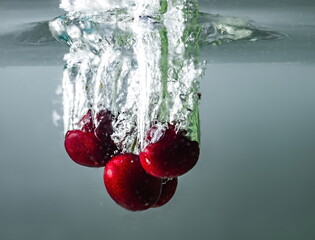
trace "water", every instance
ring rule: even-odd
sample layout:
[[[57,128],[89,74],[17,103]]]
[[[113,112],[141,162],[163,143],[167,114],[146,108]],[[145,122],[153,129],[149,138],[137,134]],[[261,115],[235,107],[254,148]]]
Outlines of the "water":
[[[172,34],[180,36],[183,32],[173,31],[174,25],[169,24],[168,27],[153,21],[148,17],[142,17],[135,21],[130,17],[126,11],[121,9],[94,15],[82,13],[69,14],[61,17],[50,23],[50,28],[58,40],[70,45],[70,53],[64,56],[66,63],[63,82],[64,96],[64,119],[66,131],[73,129],[90,107],[96,113],[102,110],[110,111],[114,116],[114,133],[112,137],[116,144],[123,146],[123,151],[130,152],[136,138],[142,150],[144,146],[145,135],[154,122],[177,122],[179,128],[186,129],[193,140],[198,140],[199,124],[193,117],[198,116],[197,107],[198,80],[202,73],[201,64],[195,61],[195,57],[185,57],[185,55],[194,54],[193,50],[188,40],[172,39]],[[187,53],[189,46],[193,51]],[[181,81],[176,80],[181,77]]]
[[[226,17],[199,12],[198,2],[192,1],[178,1],[171,3],[150,2],[151,4],[141,3],[134,3],[135,7],[121,1],[118,7],[107,5],[103,2],[96,2],[90,5],[84,1],[62,1],[61,6],[70,12],[49,22],[49,28],[56,40],[71,47],[69,53],[64,56],[65,66],[63,81],[64,128],[65,132],[78,128],[78,123],[89,109],[93,110],[94,120],[98,112],[105,110],[113,115],[113,125],[114,131],[112,138],[117,145],[122,147],[122,152],[131,152],[136,141],[135,153],[141,151],[145,146],[145,139],[146,133],[154,123],[175,123],[178,129],[185,129],[191,140],[200,142],[198,101],[200,97],[199,82],[203,74],[204,63],[200,60],[199,52],[202,47],[208,45],[217,45],[242,40],[252,41],[265,40],[276,40],[286,37],[282,34],[260,29],[254,25],[251,21],[240,18]],[[29,35],[36,36],[39,31],[48,27],[46,23],[41,23],[32,27],[28,34],[22,33],[18,38],[27,41]],[[42,42],[44,38],[41,34],[38,41]],[[47,36],[45,41],[48,43],[52,40]],[[98,7],[99,11],[95,12]]]
[[[61,83],[63,67],[63,55],[69,50],[54,42],[44,43],[40,46],[21,41],[7,35],[0,38],[2,86],[0,90],[0,97],[2,104],[0,146],[1,150],[0,177],[1,200],[0,233],[1,239],[88,239],[106,239],[173,238],[190,239],[194,237],[218,239],[313,239],[315,235],[313,226],[314,218],[314,180],[314,79],[314,9],[300,1],[298,7],[292,4],[277,2],[281,9],[272,7],[277,3],[264,2],[265,10],[257,7],[252,2],[247,9],[242,1],[230,3],[231,7],[215,2],[201,5],[201,10],[214,14],[219,13],[223,16],[248,17],[256,21],[255,26],[264,26],[269,30],[285,34],[287,37],[281,40],[251,41],[239,41],[204,47],[200,53],[201,59],[208,62],[200,88],[202,95],[200,104],[201,130],[201,157],[196,167],[187,175],[182,178],[176,196],[167,206],[140,214],[130,214],[116,206],[106,195],[101,179],[102,171],[83,169],[70,162],[63,148],[63,121],[55,118],[58,128],[52,123],[53,112],[62,113],[61,96],[55,93]],[[20,32],[32,22],[47,21],[63,13],[42,7],[41,11],[24,8],[19,11],[19,18],[15,18],[17,10],[8,9],[5,4],[6,13],[2,32]],[[10,27],[5,31],[4,26]]]

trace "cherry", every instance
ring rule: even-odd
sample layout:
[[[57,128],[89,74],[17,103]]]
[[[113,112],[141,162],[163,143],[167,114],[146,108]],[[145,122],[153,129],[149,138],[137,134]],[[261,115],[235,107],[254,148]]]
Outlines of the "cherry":
[[[84,132],[93,132],[95,128],[94,121],[93,123],[92,111],[90,108],[88,111],[82,118],[79,122],[78,125],[80,129]]]
[[[153,126],[149,131],[147,136],[151,136],[151,139],[146,139],[151,141],[140,154],[140,158],[142,166],[145,170],[145,171],[153,176],[163,178],[173,178],[182,175],[186,173],[194,167],[198,160],[199,156],[199,145],[197,141],[192,141],[186,136],[184,131],[180,131],[176,132],[174,125],[169,124],[167,129],[163,129]],[[152,136],[157,134],[158,138]],[[152,139],[154,139],[153,143]]]
[[[110,136],[113,132],[112,125],[112,116],[109,111],[101,110],[97,115],[98,124],[96,129],[94,123],[91,109],[86,113],[78,123],[80,130],[76,130],[68,131],[65,138],[65,147],[68,154],[73,161],[81,165],[92,167],[98,167],[105,166],[106,162],[116,153],[119,151]]]
[[[159,207],[165,205],[168,201],[169,203],[170,199],[174,196],[178,183],[178,178],[175,178],[171,179],[166,179],[164,183],[163,181],[161,194],[159,199],[156,203],[152,205],[152,209],[153,208]]]
[[[104,155],[102,149],[101,142],[95,137],[94,133],[88,132],[84,132],[80,130],[73,130],[67,132],[65,139],[65,148],[68,154],[73,161],[81,165],[89,167],[102,167],[105,163]]]
[[[113,119],[114,118],[110,111],[102,110],[101,111],[97,113],[96,117],[97,121],[97,126],[95,129],[95,134],[98,139],[100,139],[103,144],[104,149],[104,153],[106,157],[107,161],[108,160],[115,154],[119,153],[119,151],[116,145],[112,139],[111,136],[113,133],[113,129],[112,125]]]
[[[123,154],[114,157],[106,164],[104,172],[104,183],[108,193],[115,202],[126,209],[132,211],[139,211],[148,209],[159,199],[162,186],[162,180],[146,173],[141,166],[139,156],[131,153]]]
[[[96,128],[95,131],[95,135],[101,140],[107,140],[111,139],[110,137],[113,133],[113,129],[112,124],[113,120],[113,116],[110,111],[102,110],[101,111],[97,113],[96,118],[98,123]]]

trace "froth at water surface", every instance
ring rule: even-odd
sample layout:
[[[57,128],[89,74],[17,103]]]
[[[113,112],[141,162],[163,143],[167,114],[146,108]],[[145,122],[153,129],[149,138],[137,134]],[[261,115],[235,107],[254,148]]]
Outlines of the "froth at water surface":
[[[202,29],[199,41],[202,46],[209,45],[216,45],[233,41],[240,41],[238,40],[248,41],[271,40],[282,39],[286,37],[286,35],[267,29],[260,27],[252,21],[243,18],[235,17],[225,17],[217,14],[199,13],[198,20],[199,18],[199,23]],[[51,45],[54,41],[54,37],[52,36],[51,31],[56,31],[55,29],[49,28],[49,24],[51,21],[44,22],[25,24],[21,26],[15,31],[9,33],[4,36],[13,40],[19,43],[30,44],[34,45],[41,44]],[[77,13],[67,14],[55,19],[63,22],[65,28],[68,21],[80,21],[85,20],[91,24],[100,24],[102,20],[104,24],[114,21],[113,17],[116,11],[109,11],[96,15],[84,14],[80,12]],[[128,15],[122,14],[125,11],[121,11],[121,20],[124,21],[130,21],[133,19]],[[70,36],[65,35],[55,38],[59,41],[65,43]]]
[[[241,48],[248,49],[252,49],[256,58],[249,61],[274,61],[276,55],[281,58],[276,61],[295,61],[301,57],[296,57],[296,53],[302,56],[302,47],[295,38],[277,32],[270,29],[261,27],[254,22],[247,19],[236,17],[229,17],[216,14],[202,13],[195,13],[197,21],[191,21],[186,24],[198,24],[200,27],[199,48],[206,48],[201,52],[204,59],[210,62],[215,62],[246,61],[252,54],[245,54],[243,51],[239,54],[234,52]],[[0,65],[16,65],[28,64],[37,65],[62,64],[62,56],[68,49],[59,45],[49,29],[49,23],[59,21],[63,24],[62,28],[66,28],[67,22],[75,21],[89,23],[98,27],[102,21],[104,27],[108,22],[109,26],[113,21],[132,21],[135,17],[127,12],[125,8],[96,12],[72,12],[59,17],[52,21],[47,21],[27,23],[15,26],[0,36],[0,49],[3,49],[2,54],[3,58],[0,61]],[[56,38],[64,43],[69,40],[69,36],[65,35],[60,35]],[[274,51],[278,51],[277,55],[268,53],[264,48],[271,48],[273,45]],[[276,40],[279,39],[285,39],[285,43],[279,43],[283,41],[269,41],[266,45],[262,40]],[[237,42],[240,44],[237,49],[229,46],[231,42]],[[149,18],[150,20],[159,22],[163,21],[163,17],[158,19]],[[220,48],[212,48],[212,46],[220,45]],[[115,15],[121,17],[114,20]],[[285,50],[287,53],[285,56],[282,54]],[[169,25],[164,20],[164,25]],[[291,50],[294,45],[294,52]],[[224,49],[228,48],[229,53]]]
[[[129,12],[134,11],[138,11],[154,12],[159,10],[160,6],[160,2],[165,2],[165,0],[159,1],[161,0],[96,0],[92,1],[86,0],[61,0],[60,7],[67,11],[83,11],[87,12],[100,11],[105,11],[110,9],[119,8],[128,8]],[[180,2],[189,2],[185,0],[186,1],[177,1]]]

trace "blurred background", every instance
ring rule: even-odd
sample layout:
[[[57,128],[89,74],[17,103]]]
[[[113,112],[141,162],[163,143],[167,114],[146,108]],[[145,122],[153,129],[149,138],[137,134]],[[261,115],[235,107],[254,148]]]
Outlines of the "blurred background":
[[[178,189],[172,200],[164,207],[136,213],[129,212],[116,205],[107,194],[102,181],[103,169],[88,169],[74,164],[67,155],[63,146],[62,104],[61,85],[63,66],[63,55],[68,49],[50,39],[45,24],[36,32],[44,34],[35,36],[27,32],[35,23],[49,20],[62,14],[57,0],[7,1],[0,0],[0,171],[0,240],[27,239],[63,240],[74,239],[148,239],[155,240],[160,239],[267,240],[315,240],[315,94],[315,2],[303,0],[248,1],[242,0],[230,1],[200,1],[200,9],[209,13],[243,17],[254,20],[257,25],[285,34],[286,39],[251,42],[240,41],[218,46],[208,46],[203,49],[201,57],[207,61],[206,74],[201,83],[202,100],[200,105],[201,127],[201,157],[194,169],[179,179]],[[33,42],[43,38],[42,45]]]

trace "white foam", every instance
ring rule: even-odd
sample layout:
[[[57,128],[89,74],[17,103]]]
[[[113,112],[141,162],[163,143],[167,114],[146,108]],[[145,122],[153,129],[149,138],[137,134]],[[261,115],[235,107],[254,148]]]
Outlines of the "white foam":
[[[151,14],[158,11],[160,7],[160,0],[61,0],[60,7],[61,8],[67,11],[80,11],[87,12],[100,11],[104,11],[116,8],[125,8],[129,11],[135,12],[137,13],[141,12],[141,14]]]

